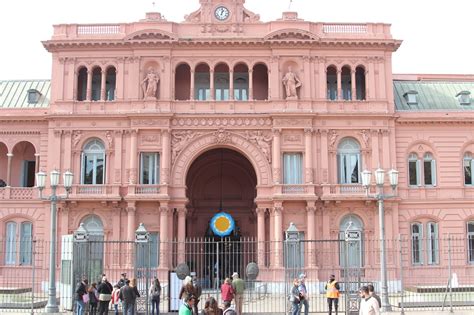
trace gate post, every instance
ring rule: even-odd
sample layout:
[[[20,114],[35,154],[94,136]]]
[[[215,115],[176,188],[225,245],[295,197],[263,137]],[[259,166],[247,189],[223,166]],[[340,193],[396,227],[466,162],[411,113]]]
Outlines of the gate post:
[[[284,247],[283,251],[284,255],[285,281],[285,297],[290,297],[291,291],[293,284],[293,279],[298,278],[298,273],[302,272],[301,255],[299,234],[299,230],[298,230],[293,222],[291,222],[289,227],[285,232],[286,238],[284,242]],[[289,299],[287,298],[285,299],[286,311],[287,314],[291,312],[292,303],[288,303]]]
[[[144,275],[145,281],[145,307],[146,315],[150,314],[149,313],[149,280],[149,263],[150,259],[149,254],[149,234],[144,225],[140,222],[139,226],[135,232],[136,253],[135,258],[136,260],[134,265],[135,267],[135,273],[136,275],[137,264],[137,260],[141,260],[143,262],[143,266],[145,277]],[[140,251],[138,250],[140,246]]]
[[[349,251],[350,247],[355,246],[356,248],[360,248],[361,236],[361,231],[357,230],[351,230],[352,223],[351,221],[345,231],[345,239],[343,243],[344,245],[345,253],[344,258],[345,262],[344,271],[344,279],[345,287],[344,289],[346,297],[346,315],[359,315],[359,299],[358,292],[360,285],[360,272],[361,266],[360,262],[352,268],[350,265],[349,256]],[[356,244],[359,243],[359,246]]]

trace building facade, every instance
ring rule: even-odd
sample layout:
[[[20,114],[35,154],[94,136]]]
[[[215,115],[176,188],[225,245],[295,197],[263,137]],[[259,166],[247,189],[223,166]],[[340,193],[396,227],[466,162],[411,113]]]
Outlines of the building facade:
[[[474,89],[474,76],[392,75],[392,55],[402,43],[391,36],[389,25],[380,23],[348,24],[317,23],[300,20],[295,12],[284,12],[277,21],[265,22],[244,7],[244,0],[200,0],[201,8],[189,14],[181,24],[165,20],[159,12],[148,13],[142,21],[125,24],[55,25],[52,39],[42,42],[53,58],[51,81],[1,81],[0,176],[6,187],[0,188],[0,234],[4,239],[3,268],[26,268],[32,257],[26,246],[14,249],[15,240],[49,239],[50,217],[49,204],[38,199],[33,177],[38,170],[70,170],[76,175],[69,198],[58,205],[58,238],[73,233],[83,222],[90,233],[109,241],[133,240],[140,221],[151,234],[158,270],[165,272],[185,260],[187,238],[215,237],[208,225],[213,215],[221,210],[231,214],[237,224],[232,239],[256,239],[256,258],[262,279],[277,279],[286,259],[281,245],[292,222],[304,240],[335,240],[349,227],[361,231],[366,245],[351,253],[353,265],[378,266],[378,255],[364,255],[364,250],[379,234],[377,201],[367,196],[360,177],[363,170],[396,169],[400,172],[396,198],[385,201],[386,238],[395,240],[399,234],[409,241],[407,260],[420,277],[431,272],[429,265],[444,265],[439,237],[449,234],[464,237],[464,255],[460,262],[467,277],[474,262],[474,184],[471,174],[474,164],[474,113],[470,94]],[[304,256],[304,269],[316,279],[326,279],[316,247],[310,245]],[[341,266],[337,251],[326,265]],[[388,255],[388,266],[397,266],[396,256]],[[388,179],[384,188],[390,192]]]

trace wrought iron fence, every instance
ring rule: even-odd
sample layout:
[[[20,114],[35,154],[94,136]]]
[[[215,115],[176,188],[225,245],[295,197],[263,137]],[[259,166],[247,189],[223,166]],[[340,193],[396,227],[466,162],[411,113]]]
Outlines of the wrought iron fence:
[[[112,284],[118,282],[122,273],[126,273],[128,278],[136,278],[140,296],[137,305],[138,312],[145,314],[149,311],[148,289],[154,277],[158,277],[163,288],[159,311],[168,312],[176,310],[180,303],[178,295],[181,283],[174,271],[179,263],[186,263],[196,283],[202,290],[198,307],[202,309],[206,300],[212,296],[221,304],[220,287],[224,279],[236,272],[246,281],[243,308],[243,313],[288,313],[291,308],[289,297],[293,279],[305,274],[305,281],[308,292],[310,313],[323,313],[328,311],[324,286],[332,273],[340,283],[342,295],[339,304],[339,312],[342,313],[357,305],[357,290],[361,285],[372,284],[380,295],[380,241],[365,234],[360,241],[350,244],[342,240],[303,240],[301,233],[294,238],[287,236],[284,242],[259,242],[254,239],[221,239],[207,238],[165,242],[136,243],[132,241],[104,241],[101,236],[92,237],[85,243],[75,243],[71,236],[63,236],[58,248],[57,261],[57,295],[61,310],[70,311],[74,308],[74,293],[76,285],[84,274],[90,283],[99,281],[104,272]],[[474,309],[474,243],[470,238],[443,235],[442,237],[424,239],[415,237],[386,240],[388,296],[390,304],[395,311],[410,310]],[[17,240],[9,238],[0,241],[0,313],[18,313],[31,314],[44,312],[48,294],[49,256],[49,242],[41,240]],[[258,264],[259,272],[257,279],[250,279],[247,275],[247,265],[252,262]]]

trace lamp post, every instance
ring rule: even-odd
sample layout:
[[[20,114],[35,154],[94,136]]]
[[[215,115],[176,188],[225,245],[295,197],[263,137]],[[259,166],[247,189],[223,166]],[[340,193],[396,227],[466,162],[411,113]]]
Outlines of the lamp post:
[[[391,194],[384,194],[385,171],[379,168],[374,172],[377,189],[376,195],[370,195],[369,190],[371,183],[371,172],[365,169],[362,173],[362,183],[366,190],[367,197],[376,199],[378,202],[379,219],[380,241],[380,266],[382,310],[384,312],[392,311],[388,296],[387,273],[386,259],[385,240],[385,229],[384,206],[384,200],[387,199],[396,197],[395,192],[398,182],[398,171],[393,169],[388,172],[390,183],[392,190]]]
[[[56,170],[50,171],[50,179],[51,195],[48,197],[43,197],[42,192],[45,187],[45,185],[47,174],[43,172],[38,172],[36,175],[36,180],[37,186],[40,192],[40,198],[51,202],[51,218],[50,241],[50,255],[48,301],[44,311],[49,314],[59,312],[56,295],[55,265],[56,259],[56,236],[57,214],[57,201],[68,198],[69,192],[72,186],[73,178],[73,173],[69,171],[64,172],[63,177],[63,184],[66,190],[66,196],[58,196],[56,193],[57,186],[59,185],[60,172]]]

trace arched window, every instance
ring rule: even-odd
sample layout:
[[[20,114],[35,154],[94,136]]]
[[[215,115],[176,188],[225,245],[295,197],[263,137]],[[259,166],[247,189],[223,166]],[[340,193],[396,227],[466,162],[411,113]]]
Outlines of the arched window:
[[[420,162],[416,153],[412,153],[409,155],[408,162],[408,169],[409,185],[412,186],[419,186],[421,183],[421,181]]]
[[[175,77],[175,100],[189,100],[191,96],[191,69],[189,65],[185,63],[176,66]]]
[[[468,262],[472,264],[473,262],[474,264],[474,222],[472,221],[467,223],[467,229],[468,249]]]
[[[85,101],[87,97],[87,87],[88,73],[87,68],[83,67],[81,67],[78,72],[77,83],[77,100],[80,101]]]
[[[252,79],[253,77],[253,99],[258,100],[268,100],[269,79],[268,78],[268,67],[264,64],[256,64],[253,68]]]
[[[87,231],[88,231],[89,235],[102,236],[104,235],[104,230],[102,221],[98,216],[94,215],[90,215],[88,216],[82,220],[82,222]]]
[[[469,152],[464,155],[463,163],[464,173],[464,181],[465,185],[469,185],[470,186],[474,185],[474,180],[472,174],[472,172],[474,168],[474,160],[472,154]]]
[[[336,67],[332,66],[331,66],[327,68],[327,99],[330,100],[336,100],[338,99],[337,90],[337,71]]]
[[[438,223],[434,222],[428,222],[427,225],[427,248],[428,264],[430,265],[434,265],[439,264],[439,248],[438,227]]]
[[[356,99],[359,100],[365,100],[366,98],[366,83],[365,70],[362,66],[358,66],[356,69],[355,78],[356,76]]]
[[[249,74],[248,67],[244,64],[240,63],[235,66],[233,70],[233,86],[234,100],[243,101],[247,101],[249,98]]]
[[[112,66],[107,69],[106,76],[106,99],[107,101],[111,101],[115,100],[116,82],[116,71],[115,67]]]
[[[91,96],[91,101],[99,101],[101,98],[101,89],[102,75],[102,71],[100,67],[96,67],[93,69],[92,76]]]
[[[364,266],[364,258],[362,252],[364,247],[364,243],[363,234],[364,228],[362,220],[358,216],[351,214],[346,216],[341,220],[339,229],[340,233],[340,239],[345,239],[345,231],[357,231],[361,236],[360,241],[350,242],[346,245],[342,245],[340,249],[340,266],[343,267],[360,267]],[[347,253],[345,252],[347,247]]]
[[[90,215],[81,220],[87,230],[89,234],[89,240],[91,241],[87,252],[81,253],[83,258],[83,259],[87,259],[89,266],[93,266],[93,268],[89,268],[87,276],[91,279],[95,278],[98,274],[102,273],[104,266],[104,229],[102,220],[98,216],[94,215]]]
[[[422,224],[417,222],[418,223],[412,223],[411,226],[411,230],[412,260],[412,264],[416,265],[418,264],[422,264],[423,259],[422,254],[422,239],[423,231]]]
[[[216,101],[225,101],[229,100],[230,75],[229,71],[229,67],[225,64],[221,63],[215,67],[214,80],[214,93]]]
[[[32,228],[33,226],[31,222],[25,221],[20,223],[19,221],[11,221],[6,223],[6,237],[5,260],[5,264],[10,265],[16,265],[17,263],[20,265],[32,265]],[[21,229],[17,230],[18,225]]]
[[[338,179],[339,184],[355,184],[359,183],[360,179],[360,167],[361,163],[360,159],[360,146],[357,141],[351,138],[347,138],[342,140],[338,147],[337,161],[338,167]]]
[[[436,161],[433,157],[431,153],[426,153],[424,156],[424,165],[423,169],[424,175],[424,185],[427,186],[436,186]]]
[[[352,99],[351,90],[351,69],[349,66],[345,66],[342,68],[341,75],[341,81],[342,95],[344,100],[350,100]]]
[[[88,142],[84,147],[82,154],[81,179],[81,184],[96,185],[100,185],[104,184],[105,166],[105,149],[104,144],[99,140],[95,139]]]
[[[208,65],[206,64],[201,64],[196,67],[195,74],[195,100],[203,101],[211,99],[210,98],[210,69]]]

